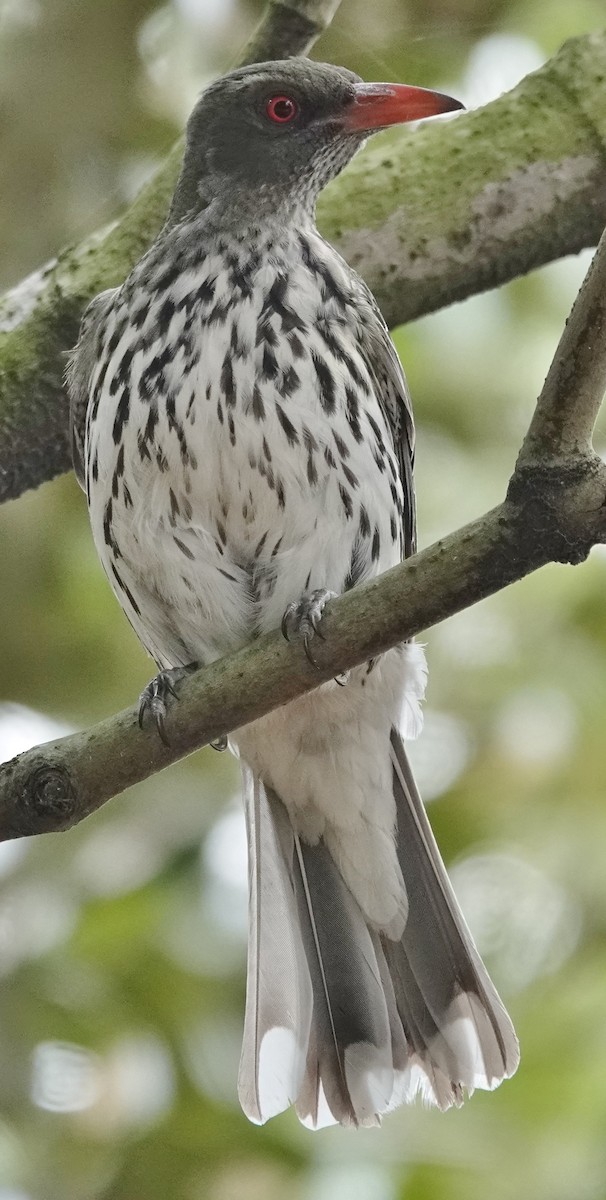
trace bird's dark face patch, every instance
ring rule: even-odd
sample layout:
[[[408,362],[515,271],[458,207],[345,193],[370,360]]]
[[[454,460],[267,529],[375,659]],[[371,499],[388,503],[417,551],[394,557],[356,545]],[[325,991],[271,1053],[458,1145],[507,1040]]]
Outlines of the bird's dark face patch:
[[[289,138],[312,126],[338,120],[352,108],[359,77],[344,68],[300,59],[291,59],[276,62],[259,64],[232,72],[211,85],[200,99],[191,116],[188,131],[194,138],[212,131],[218,120],[220,132],[228,128],[237,134],[246,132],[258,144],[270,145],[274,138]]]
[[[283,193],[297,186],[303,192],[310,187],[316,193],[352,157],[364,136],[344,129],[343,120],[353,105],[358,77],[346,69],[306,60],[292,59],[244,68],[225,76],[209,87],[199,100],[188,122],[184,175],[188,175],[189,191],[196,178],[203,190],[205,177],[225,178],[231,185],[257,191],[262,187]]]

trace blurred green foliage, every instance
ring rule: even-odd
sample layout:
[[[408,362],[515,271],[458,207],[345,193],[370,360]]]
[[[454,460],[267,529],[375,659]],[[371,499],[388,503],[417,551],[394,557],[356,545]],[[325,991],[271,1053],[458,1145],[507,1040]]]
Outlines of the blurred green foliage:
[[[0,847],[0,1200],[458,1200],[531,1196],[536,1200],[600,1200],[606,1193],[606,740],[606,561],[596,550],[582,568],[551,567],[430,632],[427,728],[413,755],[434,825],[469,919],[519,1030],[523,1065],[494,1095],[479,1093],[460,1111],[399,1110],[377,1131],[328,1130],[312,1136],[288,1113],[261,1130],[249,1125],[236,1106],[236,1075],[243,1015],[246,893],[237,770],[232,760],[208,750],[117,800],[71,833]],[[202,83],[234,62],[261,8],[243,0],[176,0],[157,10],[152,0],[0,0],[0,127],[3,184],[0,197],[0,283],[8,287],[60,248],[115,216],[170,145]],[[69,476],[0,509],[0,753],[7,758],[25,745],[93,721],[132,701],[152,672],[96,565],[82,495]],[[419,422],[418,478],[422,544],[498,502],[585,262],[564,263],[396,332]],[[529,6],[521,0],[347,0],[315,53],[373,77],[445,87],[479,104],[509,86],[572,35],[601,26],[605,13],[599,0]]]

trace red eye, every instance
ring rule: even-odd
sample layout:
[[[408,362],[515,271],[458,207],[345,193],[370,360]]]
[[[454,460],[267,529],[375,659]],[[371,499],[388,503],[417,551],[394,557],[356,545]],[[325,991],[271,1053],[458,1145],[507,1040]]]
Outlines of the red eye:
[[[293,120],[298,115],[298,107],[295,101],[290,97],[283,95],[277,95],[268,100],[266,107],[266,115],[273,121],[280,124],[284,124]]]

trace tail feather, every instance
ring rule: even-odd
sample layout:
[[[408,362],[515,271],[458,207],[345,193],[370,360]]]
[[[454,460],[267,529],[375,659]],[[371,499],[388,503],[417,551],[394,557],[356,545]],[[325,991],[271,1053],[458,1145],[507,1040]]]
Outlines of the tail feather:
[[[389,977],[395,997],[396,1008],[407,1047],[409,1072],[401,1085],[404,1089],[403,1101],[410,1102],[418,1091],[428,1100],[443,1109],[463,1101],[458,1083],[452,1083],[453,1073],[457,1075],[457,1065],[452,1054],[426,1004],[423,995],[406,958],[399,944],[389,944],[382,940],[382,945]]]
[[[424,1013],[420,1028],[430,1055],[435,1054],[437,1065],[450,1072],[454,1086],[458,1083],[470,1091],[476,1086],[490,1089],[514,1072],[519,1062],[519,1048],[511,1022],[481,960],[452,889],[398,733],[392,729],[391,747],[397,817],[397,851],[409,897],[409,916],[403,938],[399,943],[385,944],[392,975],[404,981],[406,994],[410,997],[411,976],[417,984]],[[403,1024],[410,1005],[403,991],[400,1005]],[[456,1088],[449,1103],[458,1102]],[[431,1026],[440,1032],[439,1039]]]
[[[313,1005],[312,986],[300,929],[293,880],[295,836],[285,809],[243,764],[249,859],[249,928],[247,994],[243,1043],[238,1088],[241,1105],[247,1116],[256,1123],[262,1123],[294,1103],[300,1091],[305,1071]]]
[[[382,1114],[420,1094],[443,1109],[463,1101],[463,1089],[492,1088],[517,1068],[519,1052],[513,1027],[477,952],[449,882],[398,733],[392,729],[391,755],[397,824],[396,849],[408,897],[408,917],[402,938],[396,941],[370,924],[340,873],[323,839],[311,846],[296,834],[280,797],[245,768],[251,902],[246,1018],[239,1084],[242,1107],[254,1121],[263,1121],[293,1103],[302,1122],[315,1128],[332,1123],[373,1125]]]
[[[321,841],[313,847],[297,840],[295,881],[303,939],[313,986],[315,1043],[310,1049],[306,1077],[309,1081],[313,1103],[307,1107],[302,1097],[296,1109],[302,1120],[317,1125],[317,1110],[321,1100],[317,1080],[321,1081],[328,1108],[335,1118],[343,1124],[376,1124],[378,1111],[388,1102],[393,1088],[393,1072],[389,1016],[379,969],[370,934],[359,907],[341,877],[326,847]]]

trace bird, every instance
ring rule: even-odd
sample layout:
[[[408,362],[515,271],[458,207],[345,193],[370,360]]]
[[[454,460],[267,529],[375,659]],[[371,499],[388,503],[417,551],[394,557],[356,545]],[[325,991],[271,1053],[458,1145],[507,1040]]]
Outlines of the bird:
[[[344,67],[295,58],[245,66],[210,83],[189,117],[182,167],[165,225],[121,286],[99,294],[87,308],[68,370],[74,467],[87,496],[93,539],[110,586],[158,671],[140,698],[140,719],[167,739],[166,714],[185,674],[278,627],[312,659],[327,601],[391,568],[416,551],[413,414],[403,371],[377,303],[364,282],[317,231],[315,211],[318,195],[376,130],[461,109],[461,103],[438,92],[402,84],[366,83]],[[241,761],[249,859],[249,930],[246,998],[238,1093],[244,1113],[259,1125],[293,1105],[303,1125],[377,1126],[384,1114],[416,1097],[445,1110],[478,1088],[492,1089],[516,1070],[520,1054],[513,1026],[472,940],[445,869],[409,764],[404,742],[419,733],[426,672],[423,648],[410,641],[231,733],[228,744]]]

